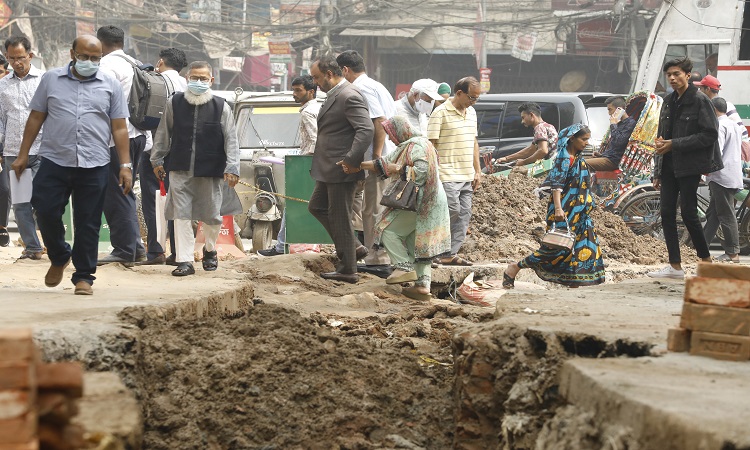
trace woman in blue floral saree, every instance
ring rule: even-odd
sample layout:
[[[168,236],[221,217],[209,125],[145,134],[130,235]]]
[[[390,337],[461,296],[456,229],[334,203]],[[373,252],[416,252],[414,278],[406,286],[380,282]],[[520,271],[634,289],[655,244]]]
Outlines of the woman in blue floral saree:
[[[514,287],[515,278],[520,269],[531,268],[543,280],[557,283],[572,287],[601,284],[606,280],[600,247],[590,214],[595,204],[590,193],[590,183],[589,170],[582,156],[582,152],[590,137],[590,130],[582,124],[575,124],[559,132],[558,151],[554,166],[543,184],[551,188],[552,193],[547,210],[547,232],[555,225],[559,228],[566,228],[566,218],[571,231],[576,236],[572,251],[555,249],[542,245],[539,249],[517,263],[510,264],[503,275],[503,287],[509,289]]]

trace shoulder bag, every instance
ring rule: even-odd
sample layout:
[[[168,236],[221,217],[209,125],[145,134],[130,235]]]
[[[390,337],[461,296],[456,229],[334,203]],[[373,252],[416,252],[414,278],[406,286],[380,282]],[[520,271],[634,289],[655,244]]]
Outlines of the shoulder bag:
[[[400,177],[392,182],[386,189],[380,202],[381,205],[394,209],[398,209],[410,211],[417,211],[417,198],[419,187],[415,184],[413,180],[407,177],[407,168],[410,166],[404,165],[400,173]]]

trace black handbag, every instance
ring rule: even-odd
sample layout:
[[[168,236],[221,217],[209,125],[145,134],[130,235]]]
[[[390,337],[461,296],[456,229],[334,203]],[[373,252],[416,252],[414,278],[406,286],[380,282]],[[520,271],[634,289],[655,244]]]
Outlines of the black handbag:
[[[386,189],[380,203],[382,205],[390,208],[416,212],[417,208],[417,196],[420,188],[415,184],[413,180],[407,178],[406,170],[408,166],[403,166],[399,179],[393,181]]]

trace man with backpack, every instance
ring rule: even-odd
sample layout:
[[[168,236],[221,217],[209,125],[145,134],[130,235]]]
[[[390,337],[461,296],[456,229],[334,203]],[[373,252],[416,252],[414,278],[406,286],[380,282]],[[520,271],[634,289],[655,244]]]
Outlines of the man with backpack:
[[[130,266],[146,257],[137,216],[135,195],[132,191],[126,195],[122,195],[122,190],[117,181],[120,168],[120,162],[111,140],[110,149],[111,156],[109,181],[106,192],[103,212],[109,226],[112,251],[108,256],[98,258],[97,265],[117,262]],[[97,37],[101,42],[103,56],[101,60],[100,69],[116,78],[120,83],[126,103],[130,101],[130,94],[133,83],[134,69],[131,63],[134,59],[124,53],[124,31],[116,26],[108,25],[97,29]],[[138,165],[147,141],[147,131],[138,130],[129,120],[127,125],[130,147],[131,170]]]
[[[166,249],[162,247],[157,238],[157,224],[155,192],[160,189],[159,181],[156,177],[150,162],[152,152],[148,148],[144,153],[139,166],[139,175],[141,190],[142,209],[147,231],[147,259],[137,264],[142,265],[161,265],[166,263],[176,265],[175,256],[174,222],[169,220],[170,256],[166,256]],[[186,78],[179,75],[180,71],[188,65],[184,51],[174,48],[169,48],[160,51],[158,60],[155,67],[157,72],[167,80],[168,87],[173,90],[173,93],[186,91],[187,86]],[[169,190],[169,179],[167,175],[164,180],[165,188]]]

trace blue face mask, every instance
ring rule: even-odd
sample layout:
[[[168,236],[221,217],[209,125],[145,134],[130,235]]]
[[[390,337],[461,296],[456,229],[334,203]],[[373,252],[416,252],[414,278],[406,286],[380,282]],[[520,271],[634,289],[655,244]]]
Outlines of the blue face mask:
[[[93,75],[97,72],[99,67],[99,63],[95,63],[90,61],[84,61],[76,60],[75,65],[75,69],[78,74],[84,77],[89,77]]]
[[[196,81],[189,81],[187,87],[190,92],[196,95],[200,95],[204,93],[208,90],[210,86],[210,82]]]

